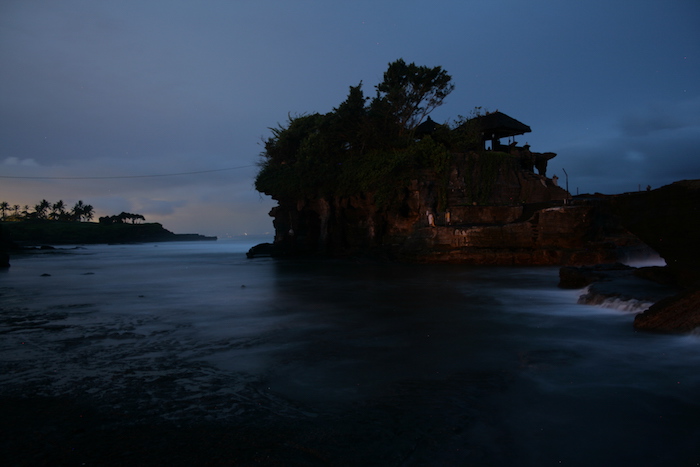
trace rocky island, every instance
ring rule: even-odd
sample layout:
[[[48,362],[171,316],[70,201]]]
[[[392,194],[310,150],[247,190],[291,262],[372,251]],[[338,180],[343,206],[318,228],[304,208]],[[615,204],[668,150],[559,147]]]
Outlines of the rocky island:
[[[419,67],[401,60],[390,64],[373,100],[365,97],[361,85],[351,87],[347,100],[331,112],[290,118],[287,126],[275,128],[267,141],[255,187],[279,203],[270,213],[275,230],[274,243],[257,245],[248,252],[248,257],[312,255],[330,257],[364,256],[414,262],[443,262],[485,265],[549,265],[574,266],[613,263],[639,253],[656,251],[666,260],[673,281],[681,287],[693,287],[700,278],[697,240],[700,236],[700,181],[688,181],[647,192],[609,196],[596,194],[572,197],[547,170],[547,162],[557,154],[533,152],[528,144],[520,144],[514,139],[531,131],[530,127],[501,112],[474,112],[471,118],[462,118],[453,124],[438,124],[426,116],[452,90],[449,76],[440,68]],[[635,326],[643,330],[655,312],[654,307],[637,319]],[[689,294],[697,316],[697,296]]]

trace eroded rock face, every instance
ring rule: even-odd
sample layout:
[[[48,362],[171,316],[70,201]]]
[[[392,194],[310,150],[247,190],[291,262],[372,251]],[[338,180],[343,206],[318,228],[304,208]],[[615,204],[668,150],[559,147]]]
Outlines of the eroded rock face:
[[[699,283],[674,296],[657,302],[644,312],[636,315],[634,322],[634,328],[638,330],[666,333],[683,333],[698,332],[700,329],[700,283]]]
[[[381,209],[371,195],[345,198],[321,198],[298,200],[279,200],[279,205],[271,211],[276,232],[275,255],[316,254],[332,256],[367,255],[419,262],[444,262],[498,265],[536,265],[591,264],[612,262],[618,259],[620,248],[641,242],[609,218],[608,214],[595,205],[569,203],[570,195],[544,176],[516,168],[498,171],[490,194],[478,193],[464,167],[453,167],[448,184],[441,186],[429,172],[423,180],[413,180],[403,191],[403,196]],[[471,201],[477,197],[486,201],[486,205]]]

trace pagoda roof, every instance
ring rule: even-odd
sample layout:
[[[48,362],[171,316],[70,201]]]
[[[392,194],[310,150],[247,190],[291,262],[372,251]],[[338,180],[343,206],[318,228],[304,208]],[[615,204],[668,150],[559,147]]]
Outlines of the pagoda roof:
[[[427,119],[415,128],[415,133],[418,135],[422,135],[431,134],[435,132],[437,128],[442,126],[436,122],[432,120],[430,116],[428,116]]]
[[[471,119],[466,123],[477,123],[482,134],[484,140],[498,139],[522,134],[531,132],[531,128],[519,121],[499,111],[489,113]]]

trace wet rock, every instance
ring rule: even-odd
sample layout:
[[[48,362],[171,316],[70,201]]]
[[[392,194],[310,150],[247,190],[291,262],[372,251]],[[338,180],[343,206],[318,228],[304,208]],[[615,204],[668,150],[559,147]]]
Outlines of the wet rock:
[[[673,273],[669,268],[661,266],[653,266],[649,267],[641,267],[633,271],[634,275],[641,278],[660,284],[672,286],[676,285],[676,279]]]
[[[655,303],[665,298],[672,296],[678,292],[676,288],[654,283],[631,274],[625,276],[611,277],[591,283],[584,294],[578,298],[578,304],[595,305],[625,311],[638,312],[646,310]]]
[[[614,263],[612,264],[600,264],[593,266],[586,266],[578,267],[568,266],[560,268],[559,274],[560,280],[558,285],[560,288],[575,289],[586,287],[596,281],[607,280],[631,275],[635,272],[635,268],[621,263]]]
[[[608,203],[612,212],[619,218],[621,223],[661,256],[666,262],[678,282],[688,287],[700,280],[700,249],[697,242],[700,237],[700,180],[684,180],[647,192],[630,193],[609,198]]]
[[[696,332],[700,327],[700,283],[696,283],[694,286],[675,296],[661,300],[644,312],[637,315],[634,321],[634,329],[639,330],[666,333],[685,333]]]
[[[280,252],[280,248],[270,243],[261,243],[250,248],[246,255],[248,258],[261,257],[265,257],[274,256]]]

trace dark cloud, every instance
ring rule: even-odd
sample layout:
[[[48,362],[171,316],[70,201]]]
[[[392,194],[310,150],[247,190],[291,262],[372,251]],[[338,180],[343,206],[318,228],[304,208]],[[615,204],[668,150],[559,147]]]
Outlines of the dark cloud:
[[[622,116],[619,126],[623,134],[630,137],[640,137],[659,132],[668,132],[672,130],[679,130],[685,128],[695,128],[700,127],[700,99],[672,102],[653,102],[633,113],[629,113]]]
[[[561,147],[559,156],[551,166],[565,168],[580,189],[587,192],[599,191],[609,193],[629,191],[649,185],[657,187],[683,179],[700,178],[700,98],[676,103],[654,104],[641,109],[623,114],[619,119],[618,131],[614,131],[606,136],[577,144]]]
[[[648,184],[655,186],[681,178],[700,178],[697,159],[700,88],[700,5],[697,1],[643,2],[613,2],[602,0],[556,6],[545,0],[480,2],[438,1],[429,6],[417,1],[295,2],[266,0],[258,2],[120,1],[33,2],[5,0],[0,9],[0,175],[74,177],[169,174],[254,165],[261,150],[260,138],[290,113],[327,112],[344,100],[348,87],[362,81],[369,95],[389,62],[401,57],[420,64],[443,66],[453,77],[457,88],[433,117],[440,122],[468,114],[476,106],[503,111],[532,126],[534,132],[523,137],[535,150],[559,152],[548,173],[569,171],[572,188],[617,192]],[[142,209],[172,230],[200,230],[204,233],[270,231],[269,209],[275,203],[252,190],[255,166],[235,170],[168,177],[98,180],[0,180],[0,199],[19,204],[34,203],[42,198],[89,202],[103,215]]]

